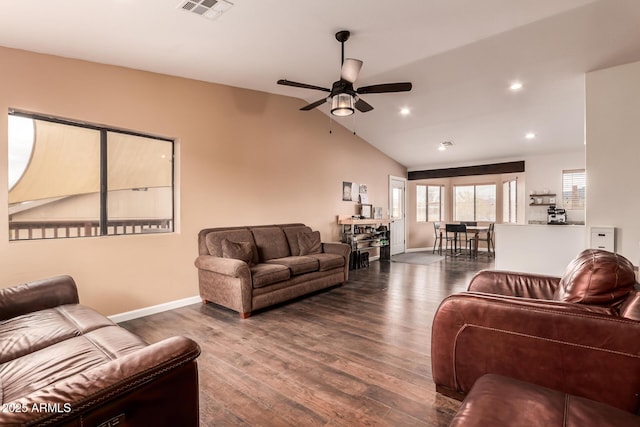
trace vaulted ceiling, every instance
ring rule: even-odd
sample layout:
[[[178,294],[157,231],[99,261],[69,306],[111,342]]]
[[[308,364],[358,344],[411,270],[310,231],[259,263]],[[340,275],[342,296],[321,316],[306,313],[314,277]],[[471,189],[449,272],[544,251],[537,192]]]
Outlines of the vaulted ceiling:
[[[300,98],[300,106],[322,98],[323,92],[276,85],[281,78],[327,87],[340,76],[340,46],[333,34],[345,28],[353,33],[345,46],[345,55],[365,62],[355,87],[386,82],[412,81],[412,92],[362,96],[375,110],[336,120],[411,170],[516,159],[526,155],[583,150],[584,144],[585,72],[640,60],[640,1],[634,0],[342,0],[305,1],[295,0],[232,0],[233,6],[214,21],[180,10],[178,0],[114,0],[106,1],[54,0],[44,1],[4,0],[0,8],[0,45],[208,81]],[[521,90],[512,93],[508,86],[516,80],[524,84]],[[455,143],[447,151],[436,150],[443,140]],[[407,116],[400,115],[401,107],[411,109]],[[535,132],[535,139],[524,138],[527,132]],[[319,111],[329,114],[326,103]],[[320,114],[296,111],[291,114]]]

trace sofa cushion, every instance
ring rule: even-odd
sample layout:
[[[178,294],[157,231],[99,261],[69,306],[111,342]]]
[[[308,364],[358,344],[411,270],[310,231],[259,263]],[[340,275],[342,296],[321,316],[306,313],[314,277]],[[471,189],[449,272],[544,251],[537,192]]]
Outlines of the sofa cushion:
[[[0,365],[0,382],[2,386],[2,396],[4,403],[16,400],[33,392],[107,362],[146,347],[146,343],[130,332],[111,323],[110,325],[96,329],[78,336],[68,338],[59,342],[29,353]]]
[[[282,229],[278,227],[257,227],[251,229],[257,249],[259,257],[257,262],[264,262],[273,259],[286,257],[291,255],[288,243],[284,233]]]
[[[13,360],[71,338],[101,328],[115,325],[110,320],[90,308],[75,303],[29,313],[0,321],[0,364]]]
[[[493,374],[488,374],[478,379],[451,422],[450,427],[464,427],[507,426],[516,427],[533,426],[564,427],[607,426],[616,427],[637,426],[640,419],[633,414],[601,403],[540,386]]]
[[[212,231],[206,235],[205,242],[210,255],[219,257],[223,257],[222,242],[225,239],[235,242],[248,242],[252,244],[253,251],[254,251],[252,259],[257,263],[258,255],[252,233],[249,229],[231,229],[233,230]]]
[[[299,255],[305,255],[322,253],[321,239],[319,231],[315,231],[310,233],[298,233]]]
[[[283,265],[260,263],[251,267],[252,285],[255,288],[259,288],[290,279],[290,272],[289,268]]]
[[[319,263],[317,259],[309,256],[291,256],[287,257],[274,259],[272,259],[266,262],[272,264],[276,264],[286,266],[290,270],[292,275],[297,275],[315,271],[318,271],[319,267]]]
[[[250,265],[253,264],[253,244],[250,242],[235,242],[226,238],[222,240],[222,250],[224,258],[228,258],[240,260],[245,262]]]
[[[635,275],[632,263],[621,255],[598,249],[587,249],[580,253],[568,266],[554,295],[554,300],[576,303],[599,305],[614,305],[626,297],[633,289],[635,282]]]
[[[345,266],[345,258],[341,256],[336,254],[326,253],[319,253],[317,254],[307,255],[319,261],[319,271],[327,271],[335,268],[339,268]]]
[[[289,246],[291,255],[300,255],[300,250],[298,240],[298,235],[301,233],[311,233],[312,231],[310,227],[302,225],[297,226],[283,227],[282,229],[286,236]]]

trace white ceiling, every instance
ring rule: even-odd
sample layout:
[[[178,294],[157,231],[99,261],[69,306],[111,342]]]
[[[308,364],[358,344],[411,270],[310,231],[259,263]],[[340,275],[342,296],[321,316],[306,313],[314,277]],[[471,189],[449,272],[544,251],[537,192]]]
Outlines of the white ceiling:
[[[215,22],[177,9],[179,0],[52,0],[44,1],[2,0],[0,7],[0,45],[203,80],[300,98],[300,107],[327,95],[323,92],[276,85],[280,78],[327,87],[340,76],[340,46],[333,34],[345,28],[353,33],[345,46],[345,55],[365,61],[356,86],[411,80],[413,91],[396,94],[371,94],[362,97],[376,108],[338,121],[411,170],[509,160],[532,154],[582,150],[584,145],[584,72],[640,60],[640,0],[315,0],[232,0],[235,5]],[[523,81],[524,89],[514,94],[507,89],[513,80]],[[455,145],[444,153],[436,149],[441,141],[453,141]],[[411,107],[410,116],[399,116],[400,107]],[[523,136],[531,130],[538,136],[530,141]],[[315,112],[298,112],[294,114],[319,114]],[[326,104],[319,110],[328,113]]]

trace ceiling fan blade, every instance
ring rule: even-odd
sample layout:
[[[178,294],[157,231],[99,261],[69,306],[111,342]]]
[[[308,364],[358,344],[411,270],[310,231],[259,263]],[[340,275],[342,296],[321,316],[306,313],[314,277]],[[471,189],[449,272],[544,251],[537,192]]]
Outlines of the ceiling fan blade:
[[[361,87],[355,91],[359,94],[385,93],[399,92],[410,91],[412,88],[412,83],[408,82],[404,82],[400,83],[394,83],[380,84],[362,87]]]
[[[327,92],[331,92],[331,90],[330,89],[298,82],[289,81],[285,79],[277,80],[277,84],[295,87],[301,88],[318,90]]]
[[[372,106],[360,98],[359,97],[354,106],[357,110],[363,113],[370,111],[374,109],[373,106]]]
[[[341,79],[353,83],[355,82],[358,76],[362,66],[363,62],[359,60],[350,58],[346,58],[342,66],[341,73]]]
[[[319,100],[300,108],[300,110],[307,111],[317,107],[321,105],[327,101],[327,99],[325,98],[323,98]]]

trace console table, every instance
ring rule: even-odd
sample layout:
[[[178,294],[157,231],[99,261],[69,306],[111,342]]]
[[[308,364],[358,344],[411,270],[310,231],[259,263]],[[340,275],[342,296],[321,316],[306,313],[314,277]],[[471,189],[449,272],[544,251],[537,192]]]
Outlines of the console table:
[[[350,268],[356,269],[361,267],[362,254],[365,253],[369,254],[371,251],[378,250],[380,259],[385,260],[390,260],[390,229],[389,224],[392,222],[388,219],[354,219],[350,218],[338,218],[338,223],[342,228],[341,232],[342,242],[350,245],[351,249],[351,262]]]

